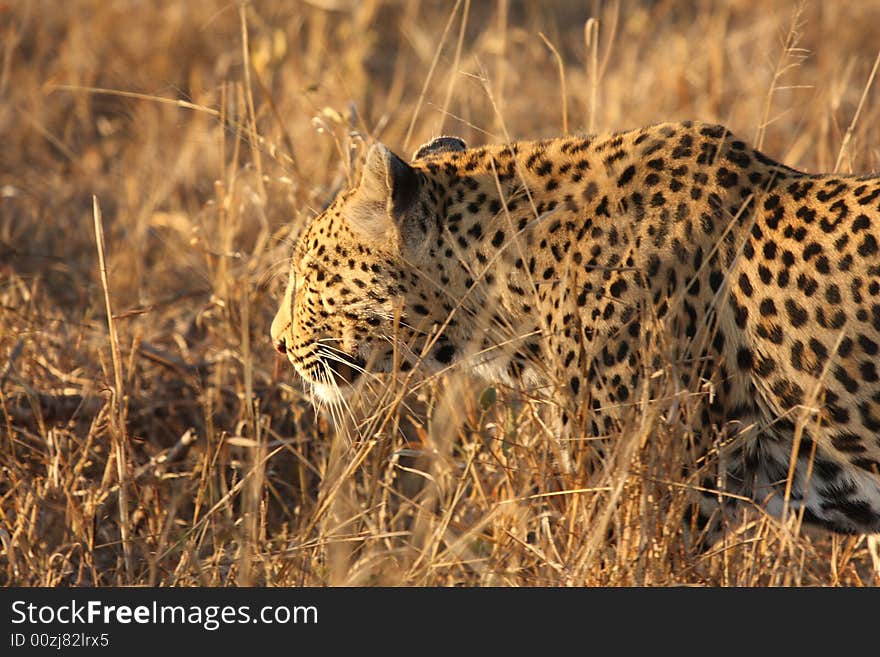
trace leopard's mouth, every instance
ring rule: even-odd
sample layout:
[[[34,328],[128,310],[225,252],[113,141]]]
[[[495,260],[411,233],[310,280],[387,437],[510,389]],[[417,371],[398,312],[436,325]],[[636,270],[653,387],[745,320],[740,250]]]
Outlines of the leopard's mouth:
[[[310,378],[314,378],[314,372],[323,373],[325,379],[329,380],[338,385],[353,386],[365,371],[366,362],[360,357],[336,353],[320,356],[310,369]]]
[[[316,386],[341,387],[352,387],[366,370],[366,361],[357,354],[353,355],[332,347],[322,344],[320,340],[314,346],[307,348],[305,354],[299,353],[295,350],[289,348],[287,340],[282,337],[275,342],[275,347],[278,352],[286,356],[300,376],[307,382]]]
[[[325,354],[303,361],[288,353],[288,357],[298,374],[312,389],[317,397],[329,402],[333,402],[349,398],[353,392],[357,383],[365,372],[366,364],[362,358],[339,353]]]

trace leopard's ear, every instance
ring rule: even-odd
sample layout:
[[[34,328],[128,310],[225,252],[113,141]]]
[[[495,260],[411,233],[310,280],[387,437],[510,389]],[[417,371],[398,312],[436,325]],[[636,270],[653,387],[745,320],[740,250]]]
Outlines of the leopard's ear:
[[[360,184],[352,199],[348,218],[354,227],[372,238],[379,238],[403,223],[419,197],[420,180],[417,171],[381,143],[377,143],[370,148],[366,157]]]
[[[412,161],[414,161],[446,152],[450,152],[463,151],[467,149],[466,143],[462,139],[452,136],[440,136],[420,146],[413,155]]]

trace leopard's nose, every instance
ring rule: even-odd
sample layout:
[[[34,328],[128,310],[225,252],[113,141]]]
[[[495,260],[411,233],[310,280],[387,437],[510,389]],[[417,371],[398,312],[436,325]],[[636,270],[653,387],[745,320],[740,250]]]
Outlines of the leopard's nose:
[[[281,337],[274,341],[274,346],[277,351],[281,354],[286,354],[287,350],[285,338]]]

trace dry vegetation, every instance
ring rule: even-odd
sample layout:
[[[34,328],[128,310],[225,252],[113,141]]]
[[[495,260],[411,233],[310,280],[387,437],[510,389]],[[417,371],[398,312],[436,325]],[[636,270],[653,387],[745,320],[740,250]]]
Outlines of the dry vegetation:
[[[431,380],[408,398],[392,387],[384,405],[359,410],[340,432],[313,411],[288,364],[275,356],[268,339],[269,323],[285,281],[285,256],[301,228],[349,178],[365,143],[378,138],[404,154],[439,132],[459,134],[471,144],[555,135],[567,129],[603,131],[686,117],[723,122],[788,164],[812,170],[870,171],[880,169],[880,81],[865,92],[876,53],[880,1],[808,3],[797,16],[795,3],[771,1],[443,2],[381,0],[235,1],[7,0],[0,8],[0,585],[40,585],[860,585],[872,584],[865,538],[808,535],[754,513],[708,555],[688,551],[680,527],[689,484],[678,475],[687,455],[684,422],[702,398],[667,390],[635,411],[603,464],[566,479],[557,475],[537,406],[512,391],[488,389],[456,372]],[[96,216],[105,233],[106,280],[113,311],[109,322],[96,238]],[[590,446],[580,446],[575,456],[585,463]]]

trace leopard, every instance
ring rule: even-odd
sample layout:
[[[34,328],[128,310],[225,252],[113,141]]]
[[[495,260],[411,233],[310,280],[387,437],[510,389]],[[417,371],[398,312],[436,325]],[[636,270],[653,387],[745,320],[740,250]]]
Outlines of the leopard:
[[[444,371],[456,365],[485,380],[532,391],[548,401],[557,437],[605,439],[622,430],[627,409],[649,397],[658,380],[675,376],[676,385],[705,399],[696,417],[705,454],[717,448],[716,472],[705,470],[695,505],[697,526],[707,527],[729,507],[747,499],[778,518],[787,508],[799,511],[804,524],[841,534],[877,534],[880,528],[880,175],[809,174],[776,161],[720,125],[684,120],[630,130],[469,147],[460,137],[441,136],[420,147],[408,161],[379,142],[368,148],[357,183],[341,193],[304,228],[290,258],[290,279],[270,329],[272,343],[321,400],[345,399],[372,372]]]

